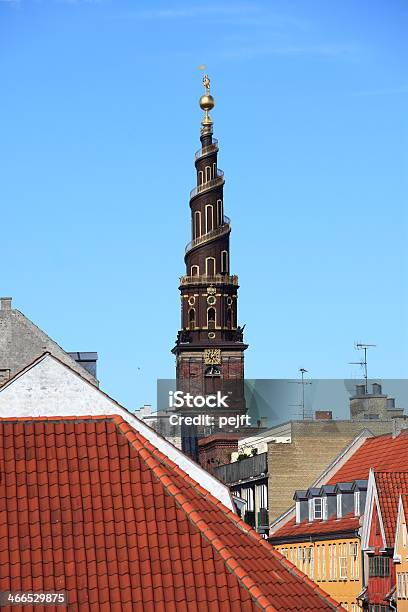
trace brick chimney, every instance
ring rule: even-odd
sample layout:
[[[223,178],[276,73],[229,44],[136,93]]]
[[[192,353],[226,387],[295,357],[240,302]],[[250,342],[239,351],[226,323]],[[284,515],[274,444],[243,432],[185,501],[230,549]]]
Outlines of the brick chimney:
[[[12,298],[10,297],[1,297],[0,300],[0,310],[4,310],[3,311],[7,310],[11,310]]]

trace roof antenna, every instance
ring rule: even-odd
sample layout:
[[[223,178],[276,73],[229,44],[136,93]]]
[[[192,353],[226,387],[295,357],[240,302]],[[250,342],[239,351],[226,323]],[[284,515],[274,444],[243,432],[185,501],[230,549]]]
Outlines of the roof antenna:
[[[288,381],[293,384],[298,384],[302,385],[302,398],[300,404],[295,404],[291,405],[301,407],[302,420],[311,419],[312,415],[308,412],[306,414],[305,405],[305,385],[311,385],[313,381],[308,381],[304,379],[305,372],[306,374],[309,371],[302,367],[300,367],[298,371],[300,372],[301,376],[301,380],[297,381]]]
[[[365,386],[365,393],[368,394],[368,378],[367,355],[367,349],[372,348],[378,346],[374,344],[367,344],[358,342],[354,344],[356,350],[364,350],[364,359],[360,361],[356,362],[349,362],[349,364],[355,365],[359,365],[363,368],[364,372]]]

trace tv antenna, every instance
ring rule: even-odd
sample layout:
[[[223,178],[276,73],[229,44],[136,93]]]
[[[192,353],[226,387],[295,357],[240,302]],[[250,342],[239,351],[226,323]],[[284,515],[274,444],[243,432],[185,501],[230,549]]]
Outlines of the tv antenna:
[[[349,364],[354,365],[359,365],[363,368],[364,372],[365,388],[365,393],[368,394],[368,377],[367,354],[367,350],[376,347],[376,344],[355,343],[354,346],[356,350],[364,350],[364,357],[361,361],[355,362],[349,362]]]
[[[304,420],[312,418],[311,414],[306,414],[305,405],[305,385],[311,385],[312,381],[305,380],[304,375],[309,371],[302,367],[298,370],[301,375],[301,380],[297,381],[288,381],[292,384],[300,384],[302,387],[302,399],[300,404],[292,404],[295,406],[301,407],[302,411],[302,419]]]

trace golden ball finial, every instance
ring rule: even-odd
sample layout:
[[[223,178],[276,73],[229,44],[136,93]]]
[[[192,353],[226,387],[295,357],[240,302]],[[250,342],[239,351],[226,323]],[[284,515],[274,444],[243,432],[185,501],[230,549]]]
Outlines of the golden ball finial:
[[[212,95],[208,93],[206,93],[200,97],[199,104],[202,110],[207,111],[209,111],[213,109],[215,105],[215,103],[214,99]]]
[[[203,80],[203,84],[205,88],[205,93],[200,97],[199,104],[201,108],[205,113],[204,121],[201,123],[206,124],[211,124],[212,121],[209,115],[209,111],[213,109],[215,105],[214,97],[210,93],[210,80],[208,75],[204,75]]]

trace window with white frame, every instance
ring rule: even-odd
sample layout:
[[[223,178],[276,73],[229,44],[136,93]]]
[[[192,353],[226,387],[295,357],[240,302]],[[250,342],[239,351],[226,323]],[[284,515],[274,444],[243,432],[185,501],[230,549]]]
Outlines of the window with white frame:
[[[190,273],[191,271],[191,276],[198,276],[199,274],[199,266],[197,265],[192,265],[191,268]]]
[[[195,211],[194,216],[194,237],[197,238],[201,236],[201,212],[199,211]]]
[[[267,486],[266,484],[262,484],[258,486],[260,508],[263,508],[267,509],[268,507],[268,501]]]
[[[338,545],[338,549],[339,573],[339,579],[343,579],[343,580],[347,579],[347,543],[343,543]]]
[[[355,516],[359,516],[361,514],[360,507],[360,491],[355,491],[354,494],[354,514]]]
[[[325,545],[323,547],[322,545],[321,556],[321,580],[325,581],[326,579],[326,559],[327,549]]]
[[[206,233],[207,233],[213,230],[214,226],[213,211],[213,207],[211,204],[205,206],[206,220]]]
[[[216,163],[213,163],[213,178],[215,178],[217,173],[217,168]]]
[[[337,518],[341,518],[342,516],[342,497],[341,493],[337,493],[337,500],[336,498],[337,504]]]
[[[222,199],[218,199],[217,202],[217,215],[218,225],[221,225],[223,222]]]
[[[316,548],[316,578],[317,580],[321,580],[321,553],[322,547],[319,545],[317,545]]]
[[[359,567],[360,563],[359,556],[359,545],[356,541],[349,544],[350,571],[350,578],[355,580],[359,578]]]
[[[254,492],[252,488],[248,487],[241,489],[241,496],[246,502],[245,512],[254,510]]]
[[[298,564],[299,569],[305,573],[306,573],[306,548],[301,546],[299,549],[298,553],[299,555],[299,566]]]
[[[333,545],[331,544],[328,545],[329,553],[329,580],[332,580],[333,578]]]
[[[207,257],[206,260],[206,275],[209,276],[215,276],[216,270],[215,262],[215,258],[213,257]]]
[[[309,547],[308,550],[308,565],[309,563],[308,570],[308,575],[311,580],[313,580],[314,576],[314,547]]]
[[[309,521],[312,521],[316,519],[322,519],[323,515],[323,505],[322,498],[312,498],[310,499],[309,500]]]
[[[203,171],[199,171],[198,174],[198,185],[202,185],[204,181],[204,175]]]

